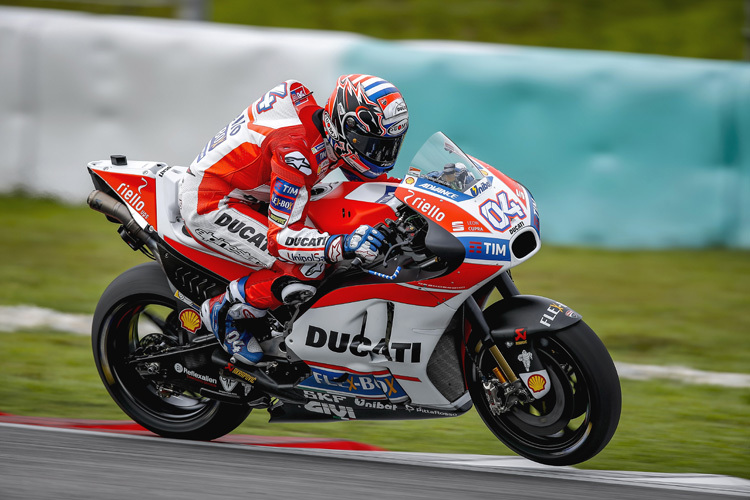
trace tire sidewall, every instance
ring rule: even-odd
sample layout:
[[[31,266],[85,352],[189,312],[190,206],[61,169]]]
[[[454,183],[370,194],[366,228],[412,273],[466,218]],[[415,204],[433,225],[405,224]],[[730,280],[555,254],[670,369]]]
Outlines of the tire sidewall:
[[[496,419],[489,409],[480,381],[475,380],[473,363],[469,357],[465,357],[465,376],[469,390],[480,417],[492,432],[507,446],[515,452],[529,459],[548,465],[573,465],[590,459],[602,450],[609,442],[613,436],[620,418],[622,399],[619,379],[612,359],[602,342],[584,321],[579,322],[560,331],[545,335],[555,339],[575,361],[588,386],[593,424],[591,431],[582,442],[569,452],[552,454],[519,442],[500,425],[496,424]],[[467,349],[472,348],[479,340],[479,335],[471,334]]]
[[[250,412],[250,407],[218,402],[214,402],[209,409],[190,419],[183,421],[167,421],[140,408],[127,391],[112,374],[108,358],[107,347],[110,341],[107,337],[111,334],[106,323],[113,313],[129,301],[155,300],[174,304],[175,310],[179,310],[180,305],[161,267],[155,262],[148,262],[129,269],[119,276],[105,289],[96,308],[92,325],[92,348],[95,361],[99,374],[109,394],[122,410],[139,424],[157,434],[167,437],[206,440],[217,438],[231,431],[243,421]]]

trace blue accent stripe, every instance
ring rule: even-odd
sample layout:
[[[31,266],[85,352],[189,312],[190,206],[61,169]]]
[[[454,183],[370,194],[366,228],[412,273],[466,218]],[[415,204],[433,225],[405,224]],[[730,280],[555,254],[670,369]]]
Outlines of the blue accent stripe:
[[[379,79],[374,82],[364,87],[366,91],[367,90],[368,90],[384,83],[388,83],[387,81],[382,79]]]
[[[374,94],[369,95],[370,98],[376,100],[386,95],[387,95],[398,92],[396,91],[398,90],[394,87],[390,87],[392,88],[385,89]]]

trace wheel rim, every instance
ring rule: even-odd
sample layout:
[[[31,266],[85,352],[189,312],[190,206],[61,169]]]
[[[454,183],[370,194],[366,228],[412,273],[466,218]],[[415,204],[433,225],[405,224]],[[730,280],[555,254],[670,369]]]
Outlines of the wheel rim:
[[[142,298],[138,300],[130,300],[113,308],[102,323],[103,332],[100,338],[101,368],[111,393],[126,413],[137,412],[139,417],[168,423],[172,425],[187,424],[212,415],[216,410],[218,402],[203,397],[195,393],[173,386],[169,386],[174,392],[168,397],[163,397],[158,394],[162,388],[154,381],[140,375],[133,364],[127,362],[139,349],[143,350],[145,342],[155,342],[155,337],[164,342],[175,346],[178,342],[175,333],[180,327],[174,304],[160,297]]]
[[[553,338],[546,338],[536,342],[535,348],[539,358],[549,374],[552,387],[549,393],[542,398],[531,403],[520,403],[504,414],[496,415],[490,410],[489,403],[483,391],[475,397],[475,404],[481,408],[480,415],[499,438],[512,448],[535,455],[567,455],[573,452],[584,443],[590,434],[593,427],[593,415],[590,390],[575,359],[564,346]],[[495,366],[491,356],[485,350],[477,361],[485,374]],[[476,368],[473,368],[473,383],[481,385]]]

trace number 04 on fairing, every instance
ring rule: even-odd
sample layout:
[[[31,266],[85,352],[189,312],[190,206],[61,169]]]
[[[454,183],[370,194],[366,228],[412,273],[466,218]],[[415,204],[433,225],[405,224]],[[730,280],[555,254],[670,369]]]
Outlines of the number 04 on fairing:
[[[149,161],[128,162],[123,156],[88,164],[96,189],[89,197],[89,205],[119,224],[120,237],[155,260],[128,270],[113,281],[101,297],[95,314],[92,340],[96,364],[109,393],[126,414],[151,431],[164,436],[202,440],[218,438],[238,426],[252,409],[268,409],[272,421],[436,418],[458,416],[475,406],[488,428],[514,452],[544,464],[567,465],[586,461],[605,447],[617,428],[621,406],[619,379],[607,349],[576,312],[557,300],[520,294],[507,271],[532,257],[540,249],[540,223],[534,199],[526,188],[489,165],[467,155],[440,132],[423,144],[401,182],[320,184],[313,189],[309,215],[316,227],[331,234],[348,234],[363,223],[374,226],[385,235],[390,248],[367,267],[354,260],[331,266],[310,262],[302,270],[321,278],[315,296],[307,302],[282,306],[268,314],[268,333],[260,338],[266,357],[254,367],[236,365],[199,321],[198,303],[221,292],[229,281],[248,274],[248,268],[195,242],[186,232],[177,207],[177,184],[185,169]]]

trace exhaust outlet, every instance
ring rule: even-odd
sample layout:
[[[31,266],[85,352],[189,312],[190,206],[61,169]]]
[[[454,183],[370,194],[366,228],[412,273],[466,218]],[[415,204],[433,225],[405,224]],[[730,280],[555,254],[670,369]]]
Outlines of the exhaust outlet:
[[[112,196],[99,190],[94,190],[89,195],[87,199],[87,203],[89,207],[121,223],[126,232],[138,240],[150,246],[152,243],[152,237],[142,228],[138,224],[135,220],[125,204]]]

